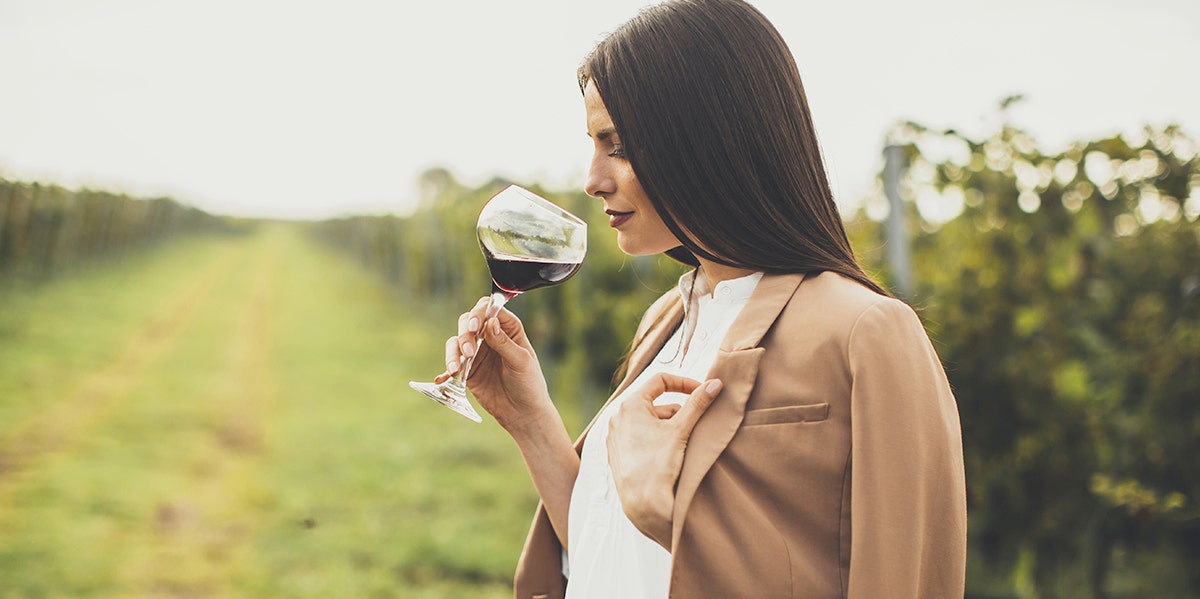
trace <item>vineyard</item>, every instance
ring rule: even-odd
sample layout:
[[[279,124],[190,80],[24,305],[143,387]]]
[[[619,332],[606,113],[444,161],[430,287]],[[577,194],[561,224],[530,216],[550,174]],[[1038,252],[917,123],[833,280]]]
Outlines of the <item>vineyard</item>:
[[[372,277],[307,242],[302,227],[269,223],[235,238],[205,236],[174,241],[147,255],[4,296],[0,318],[0,584],[0,596],[304,596],[506,597],[514,547],[519,546],[536,499],[524,481],[524,468],[497,426],[476,426],[410,392],[405,382],[438,368],[439,328],[409,313],[412,308]]]
[[[99,191],[84,190],[72,191],[54,185],[28,184],[0,179],[0,283],[22,278],[44,278],[109,259],[118,259],[180,235],[233,231],[234,225],[230,220],[214,216],[192,207],[182,205],[168,198],[140,199]]]
[[[515,448],[493,421],[477,426],[409,391],[406,381],[435,375],[456,315],[490,289],[472,227],[480,207],[506,180],[470,187],[437,168],[420,180],[420,203],[411,214],[283,223],[214,216],[176,202],[0,180],[0,596],[287,596],[504,597],[536,498]],[[902,182],[916,291],[911,296],[943,359],[961,408],[971,531],[968,597],[1197,597],[1200,533],[1200,410],[1200,147],[1176,128],[1148,129],[1141,138],[1111,137],[1047,153],[1021,132],[1006,127],[980,141],[907,123],[891,134],[908,161]],[[630,258],[620,253],[594,198],[528,185],[589,221],[589,256],[569,284],[524,294],[509,305],[525,322],[569,428],[578,432],[600,405],[642,310],[684,272],[665,257]],[[847,219],[852,240],[870,271],[887,283],[895,265],[885,262],[881,204],[876,197]]]

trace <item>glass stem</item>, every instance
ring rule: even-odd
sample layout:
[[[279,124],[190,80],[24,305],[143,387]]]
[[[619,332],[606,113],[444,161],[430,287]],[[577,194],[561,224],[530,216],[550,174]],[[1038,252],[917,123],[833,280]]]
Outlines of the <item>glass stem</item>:
[[[486,321],[496,316],[501,308],[515,295],[495,290],[491,295],[491,301],[484,319],[480,324],[480,328],[477,332],[474,343],[475,353],[470,357],[466,358],[462,367],[446,384],[455,386],[464,390],[466,389],[465,382],[468,376],[475,357],[481,349]]]

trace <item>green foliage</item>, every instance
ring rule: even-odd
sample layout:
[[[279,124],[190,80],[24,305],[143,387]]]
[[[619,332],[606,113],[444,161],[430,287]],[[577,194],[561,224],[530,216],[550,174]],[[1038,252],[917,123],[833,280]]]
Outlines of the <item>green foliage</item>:
[[[73,191],[54,185],[29,184],[0,178],[0,282],[19,278],[41,279],[102,260],[118,258],[149,247],[171,237],[202,232],[231,232],[234,228],[234,222],[182,204],[168,198],[138,199],[102,191],[84,190]]]
[[[981,142],[907,123],[894,134],[908,150],[907,196],[916,198],[911,215],[918,304],[945,364],[961,408],[968,473],[974,580],[985,578],[984,570],[1012,572],[1013,589],[1027,595],[1105,597],[1125,586],[1129,596],[1171,594],[1172,589],[1200,588],[1196,569],[1179,569],[1154,579],[1132,571],[1138,553],[1174,554],[1193,564],[1200,554],[1200,409],[1200,164],[1196,143],[1176,128],[1150,129],[1140,141],[1117,137],[1075,144],[1058,154],[1044,154],[1025,133],[1006,127]],[[862,229],[878,228],[860,216]]]

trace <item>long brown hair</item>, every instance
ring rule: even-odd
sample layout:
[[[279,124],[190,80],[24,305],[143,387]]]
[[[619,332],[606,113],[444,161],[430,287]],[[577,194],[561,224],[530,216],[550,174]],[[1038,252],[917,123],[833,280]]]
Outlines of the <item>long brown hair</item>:
[[[777,29],[756,9],[741,0],[674,0],[645,9],[600,42],[584,61],[578,73],[581,91],[592,81],[603,99],[635,173],[660,217],[684,245],[667,253],[676,259],[696,266],[696,256],[722,264],[776,273],[835,271],[887,295],[863,270],[854,257],[830,189],[802,83],[794,59]]]

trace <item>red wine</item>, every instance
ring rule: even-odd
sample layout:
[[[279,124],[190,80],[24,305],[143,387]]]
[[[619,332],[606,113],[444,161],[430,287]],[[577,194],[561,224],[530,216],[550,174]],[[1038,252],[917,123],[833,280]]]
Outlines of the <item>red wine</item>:
[[[495,287],[500,291],[515,294],[563,282],[575,274],[581,266],[581,262],[558,262],[523,258],[501,254],[495,255],[485,251],[485,256]]]

